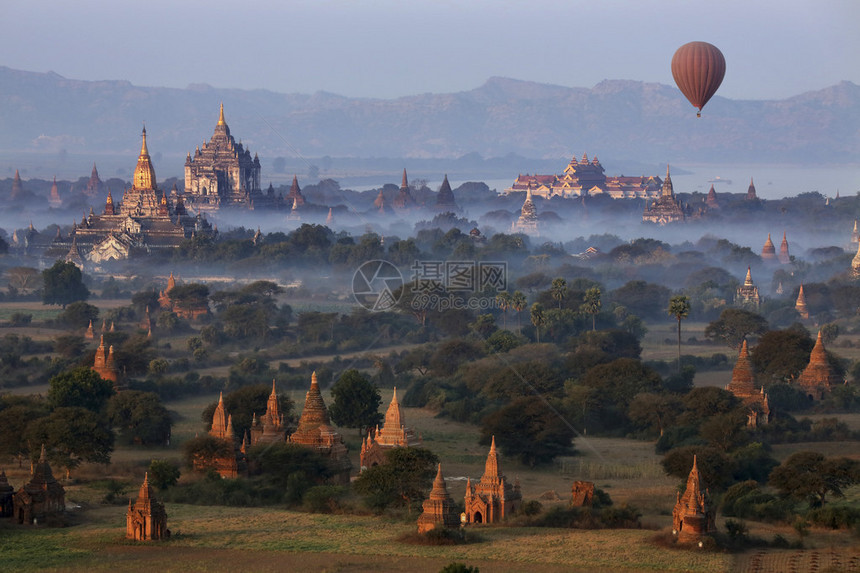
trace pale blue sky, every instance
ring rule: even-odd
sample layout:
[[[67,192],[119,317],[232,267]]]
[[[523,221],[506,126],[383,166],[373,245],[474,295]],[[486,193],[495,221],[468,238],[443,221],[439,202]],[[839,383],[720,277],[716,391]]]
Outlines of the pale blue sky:
[[[185,87],[194,82],[220,87],[307,93],[323,90],[349,96],[390,98],[429,92],[456,92],[476,88],[492,75],[576,87],[591,87],[604,79],[629,79],[673,85],[669,64],[676,47],[696,39],[718,45],[727,59],[727,74],[718,95],[736,99],[780,99],[848,80],[860,84],[860,3],[856,0],[662,0],[520,0],[298,0],[250,2],[215,0],[126,2],[122,0],[66,1],[29,0],[5,3],[0,9],[0,65],[38,72],[53,71],[68,78],[89,80],[118,79],[145,86]]]

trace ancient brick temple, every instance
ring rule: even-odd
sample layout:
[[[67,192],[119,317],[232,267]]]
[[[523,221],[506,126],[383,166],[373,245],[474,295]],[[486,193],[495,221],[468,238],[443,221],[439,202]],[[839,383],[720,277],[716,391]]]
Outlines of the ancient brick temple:
[[[715,510],[711,505],[707,490],[703,491],[697,466],[696,457],[694,456],[693,465],[687,481],[686,488],[683,495],[678,492],[673,512],[673,531],[677,536],[678,543],[697,543],[703,537],[716,531],[715,520]]]
[[[306,395],[306,401],[296,430],[289,438],[289,442],[310,448],[327,458],[333,473],[333,482],[344,484],[349,483],[349,473],[352,467],[344,444],[341,436],[331,425],[325,404],[321,395],[316,373],[312,372],[311,385]]]
[[[385,462],[385,452],[389,449],[397,447],[404,447],[420,445],[422,441],[416,437],[413,430],[405,426],[405,420],[402,410],[398,401],[395,387],[392,399],[386,412],[384,425],[381,431],[377,426],[375,432],[371,431],[366,439],[362,441],[360,456],[360,463],[362,470]]]
[[[757,390],[755,386],[753,370],[749,358],[747,341],[743,340],[739,356],[733,371],[731,381],[725,388],[738,398],[747,406],[748,426],[755,427],[760,423],[768,423],[771,415],[768,398],[763,389]]]
[[[75,225],[67,238],[56,238],[44,255],[55,258],[66,256],[74,245],[84,259],[96,263],[127,258],[173,248],[196,234],[212,234],[211,225],[199,214],[195,216],[188,214],[181,197],[174,191],[169,197],[157,187],[155,171],[147,146],[145,128],[142,133],[142,145],[134,173],[131,187],[125,190],[120,207],[116,206],[109,190],[107,196],[104,211],[100,216],[92,212]]]
[[[444,178],[439,190],[435,207],[436,211],[441,213],[448,212],[458,213],[459,209],[452,190],[447,178],[447,174],[445,174]]]
[[[670,176],[668,164],[667,166],[666,178],[663,181],[660,197],[644,211],[642,218],[643,222],[649,222],[661,225],[685,220],[686,214],[679,201],[674,194],[673,185]]]
[[[227,413],[224,405],[222,392],[219,398],[219,402],[213,415],[213,421],[209,432],[210,436],[224,443],[223,454],[208,458],[198,456],[193,459],[193,466],[195,470],[200,471],[212,468],[223,478],[236,478],[240,471],[241,452],[239,451],[232,422],[232,416]]]
[[[860,278],[860,242],[858,242],[858,249],[855,255],[852,260],[851,266],[852,270],[852,277],[855,279]],[[855,223],[855,229],[856,227],[856,221]]]
[[[465,509],[467,523],[494,523],[499,522],[516,511],[522,503],[520,488],[518,483],[511,485],[500,471],[494,436],[486,462],[484,474],[479,482],[473,486],[468,479],[465,497]]]
[[[179,317],[188,320],[196,320],[209,314],[208,301],[184,301],[180,304],[173,301],[169,294],[177,285],[176,279],[171,271],[168,278],[166,288],[159,292],[158,302],[160,307],[165,310],[175,313]]]
[[[778,258],[779,262],[784,265],[790,263],[791,261],[789,250],[789,246],[787,240],[786,232],[784,231],[779,253]]]
[[[14,514],[13,507],[14,488],[9,483],[4,470],[0,470],[0,518],[5,517],[12,517]]]
[[[767,238],[762,248],[761,255],[762,260],[766,262],[770,262],[777,261],[776,249],[769,232]]]
[[[20,524],[32,524],[43,523],[51,519],[62,515],[65,510],[64,489],[53,476],[51,468],[47,460],[45,447],[43,443],[41,450],[40,457],[34,468],[30,481],[13,495],[13,506],[14,516]]]
[[[833,368],[828,359],[822,340],[821,332],[819,331],[815,345],[811,353],[809,362],[797,381],[801,389],[811,399],[820,400],[836,386],[844,382]]]
[[[572,486],[571,491],[571,501],[570,505],[573,507],[590,507],[593,505],[593,501],[595,489],[594,483],[586,481],[575,481]]]
[[[112,344],[107,351],[105,350],[104,335],[101,335],[100,342],[95,354],[94,363],[91,369],[97,373],[102,379],[112,381],[116,390],[119,386],[119,372],[114,359],[113,348]]]
[[[458,528],[460,520],[448,491],[441,470],[441,464],[439,464],[433,486],[428,499],[423,502],[423,511],[417,522],[419,533],[424,533],[439,528]]]
[[[259,208],[270,202],[274,197],[262,193],[260,185],[261,165],[258,156],[251,157],[250,151],[235,141],[225,120],[223,103],[217,124],[209,141],[196,149],[193,156],[188,152],[185,164],[185,199],[189,205],[198,211],[216,211],[223,207]]]
[[[260,418],[254,417],[250,431],[250,445],[264,444],[269,443],[284,443],[286,440],[286,428],[282,414],[280,413],[278,399],[275,386],[275,381],[273,380],[272,387],[272,391],[268,399],[266,412]]]
[[[536,208],[534,204],[530,185],[526,192],[526,197],[522,206],[520,216],[516,222],[512,223],[512,232],[517,233],[522,233],[535,236],[539,236],[539,223]]]
[[[810,315],[808,309],[802,284],[801,283],[799,290],[798,296],[796,300],[795,309],[803,320],[808,320]]]
[[[406,169],[404,168],[402,176],[402,182],[397,196],[393,201],[393,208],[398,211],[405,211],[416,208],[417,204],[410,192],[408,182]]]
[[[163,504],[156,499],[152,488],[148,482],[148,474],[146,474],[143,483],[140,488],[138,496],[134,504],[130,499],[127,514],[127,527],[126,538],[141,541],[166,539],[170,533],[166,526],[167,516]]]
[[[743,285],[739,286],[736,292],[735,303],[742,306],[750,306],[757,309],[760,306],[761,300],[758,289],[753,282],[751,275],[751,269],[749,266]]]

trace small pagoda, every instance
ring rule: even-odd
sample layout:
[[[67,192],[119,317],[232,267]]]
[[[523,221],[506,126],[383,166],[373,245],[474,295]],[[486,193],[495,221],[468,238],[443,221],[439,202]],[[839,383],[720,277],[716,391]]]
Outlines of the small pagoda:
[[[510,484],[500,470],[494,436],[493,436],[483,476],[477,484],[472,485],[471,480],[467,480],[465,499],[465,506],[466,522],[474,524],[499,522],[516,511],[522,503],[522,497],[519,484]]]
[[[14,488],[9,483],[6,475],[5,470],[0,470],[0,518],[7,517],[12,517],[14,514],[14,506],[13,502],[14,494]]]
[[[688,477],[685,491],[683,495],[678,492],[673,512],[673,532],[677,537],[677,542],[685,544],[693,544],[699,542],[704,537],[716,531],[715,520],[715,510],[711,504],[707,490],[703,491],[697,466],[696,457],[694,456],[692,468]]]
[[[749,358],[747,341],[743,340],[739,356],[733,371],[731,380],[725,389],[730,392],[743,402],[748,408],[748,426],[754,428],[760,423],[769,423],[771,414],[768,398],[763,389],[757,390],[755,386],[753,370]]]
[[[857,252],[853,258],[851,263],[852,271],[852,275],[854,279],[860,278],[860,243],[858,243],[858,248]]]
[[[423,502],[423,511],[417,522],[418,528],[418,533],[426,533],[435,529],[447,529],[459,527],[459,518],[451,498],[447,490],[440,463],[437,469],[437,473],[428,499]]]
[[[386,412],[383,429],[377,428],[369,433],[366,439],[362,441],[360,456],[360,464],[362,470],[381,464],[386,462],[385,452],[390,449],[398,447],[408,447],[421,445],[421,439],[417,438],[413,430],[405,426],[405,418],[398,400],[395,387],[392,399]]]
[[[762,260],[766,262],[773,262],[778,260],[777,258],[775,246],[771,238],[770,232],[767,237],[767,238],[762,248],[761,255]]]
[[[417,204],[410,192],[408,182],[406,169],[404,168],[402,176],[402,182],[397,196],[393,201],[393,208],[398,211],[405,211],[416,208]]]
[[[94,362],[91,369],[97,373],[103,379],[113,382],[115,389],[119,389],[119,372],[115,362],[113,348],[110,344],[108,351],[105,350],[104,335],[100,335],[100,342],[95,354]]]
[[[286,426],[284,422],[284,416],[280,412],[279,404],[275,386],[275,381],[273,379],[272,386],[272,391],[267,402],[267,408],[265,414],[258,419],[255,414],[250,431],[250,445],[276,443],[284,443],[286,440]]]
[[[238,449],[231,416],[226,411],[223,398],[223,392],[219,397],[219,401],[214,412],[212,424],[208,434],[213,438],[223,443],[223,447],[218,450],[221,452],[205,458],[202,454],[197,454],[193,460],[193,468],[197,471],[204,471],[212,468],[223,478],[236,478],[240,472],[240,463],[241,453]]]
[[[821,400],[825,395],[830,393],[834,387],[844,382],[838,375],[829,361],[823,344],[821,331],[819,331],[815,345],[810,355],[810,359],[807,366],[798,378],[798,384],[803,391],[810,399]]]
[[[711,184],[706,200],[706,204],[707,208],[712,210],[716,210],[720,209],[719,203],[717,197],[714,185]]]
[[[806,301],[804,291],[802,283],[799,288],[798,296],[796,300],[795,309],[803,320],[808,320],[810,316]]]
[[[784,231],[779,253],[778,258],[780,264],[786,265],[791,262],[789,251],[789,246],[787,241],[786,232]]]
[[[148,474],[145,474],[144,481],[140,488],[138,496],[135,502],[129,501],[127,516],[127,527],[126,538],[141,541],[161,540],[169,537],[170,533],[166,526],[167,516],[163,504],[155,498],[153,490],[148,481]]]
[[[757,286],[753,282],[751,275],[751,267],[748,267],[747,273],[743,284],[737,288],[735,299],[735,304],[743,306],[750,306],[757,309],[761,305],[761,300]]]
[[[40,457],[34,468],[30,481],[13,495],[13,508],[14,514],[20,524],[36,524],[61,516],[65,510],[65,492],[63,487],[54,477],[46,455],[46,450],[43,443],[41,450]]]
[[[643,222],[648,222],[660,225],[664,225],[675,222],[681,222],[685,220],[686,216],[680,202],[675,196],[668,165],[667,164],[666,178],[664,179],[660,197],[651,205],[647,207],[643,214],[642,218]]]
[[[323,400],[318,383],[316,372],[312,372],[311,385],[306,395],[306,401],[296,431],[289,437],[288,441],[311,449],[319,453],[328,459],[335,483],[344,484],[349,483],[349,474],[352,466],[347,453],[347,449],[340,434],[331,426],[326,406]]]
[[[531,183],[526,192],[526,197],[522,207],[520,217],[512,225],[512,232],[517,233],[522,233],[534,236],[539,236],[539,224],[537,212],[533,199],[531,191]]]
[[[435,210],[440,213],[448,212],[459,213],[459,208],[457,204],[451,187],[445,174],[437,196]]]

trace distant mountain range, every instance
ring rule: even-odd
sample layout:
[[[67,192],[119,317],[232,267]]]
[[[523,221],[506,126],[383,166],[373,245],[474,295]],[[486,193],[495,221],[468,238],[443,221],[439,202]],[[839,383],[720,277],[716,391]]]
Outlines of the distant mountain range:
[[[770,101],[732,100],[716,96],[705,108],[701,119],[674,86],[623,80],[604,81],[591,88],[572,88],[494,77],[476,89],[458,93],[426,94],[390,99],[348,98],[329,93],[283,94],[262,90],[217,89],[206,85],[192,85],[185,89],[135,86],[126,81],[83,81],[66,79],[54,73],[36,73],[0,67],[0,152],[25,151],[138,154],[141,125],[146,122],[151,153],[183,156],[211,136],[218,114],[219,103],[223,102],[230,131],[269,166],[275,157],[454,158],[478,154],[485,159],[513,154],[536,159],[565,158],[585,152],[606,159],[634,160],[644,162],[855,163],[860,155],[860,86],[847,82],[782,100]]]

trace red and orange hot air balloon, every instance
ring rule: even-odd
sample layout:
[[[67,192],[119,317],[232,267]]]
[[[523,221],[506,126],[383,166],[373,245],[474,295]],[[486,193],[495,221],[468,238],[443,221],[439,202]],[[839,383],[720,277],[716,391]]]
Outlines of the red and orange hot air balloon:
[[[685,44],[676,51],[671,62],[671,71],[677,85],[680,90],[693,106],[698,108],[697,117],[701,117],[701,110],[716,92],[724,78],[726,67],[724,56],[718,48],[709,43],[697,41]]]

